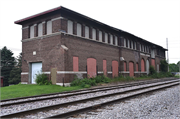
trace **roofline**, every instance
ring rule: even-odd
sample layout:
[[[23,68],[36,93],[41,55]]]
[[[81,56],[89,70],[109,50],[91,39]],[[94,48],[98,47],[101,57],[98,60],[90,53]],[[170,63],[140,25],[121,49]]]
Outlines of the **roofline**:
[[[165,50],[168,51],[168,49],[166,49],[161,46],[148,41],[141,38],[130,33],[114,27],[108,25],[104,23],[98,21],[89,17],[74,11],[69,9],[62,6],[60,6],[55,8],[39,13],[34,15],[21,19],[14,22],[15,24],[19,24],[24,21],[37,17],[51,12],[56,11],[60,9],[65,10],[72,13],[73,14],[79,15],[79,16],[89,20],[97,23],[98,24],[105,25],[103,26],[109,27],[114,30],[119,32],[123,32],[133,36],[137,38],[142,40],[143,41],[147,42],[156,46],[160,47]]]
[[[33,18],[49,13],[60,9],[61,9],[61,6],[54,8],[40,13],[34,15],[21,19],[14,22],[16,24],[21,24],[19,23]]]

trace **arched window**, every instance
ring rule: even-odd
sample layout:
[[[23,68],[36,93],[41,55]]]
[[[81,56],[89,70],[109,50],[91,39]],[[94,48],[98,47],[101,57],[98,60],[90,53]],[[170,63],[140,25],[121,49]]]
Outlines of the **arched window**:
[[[129,76],[132,77],[134,76],[134,63],[133,62],[129,62]]]
[[[97,72],[96,71],[96,59],[92,58],[88,58],[87,61],[87,70],[88,78],[96,77]]]
[[[117,77],[118,75],[118,61],[112,61],[112,77]]]
[[[145,72],[145,63],[144,59],[141,59],[141,72]]]

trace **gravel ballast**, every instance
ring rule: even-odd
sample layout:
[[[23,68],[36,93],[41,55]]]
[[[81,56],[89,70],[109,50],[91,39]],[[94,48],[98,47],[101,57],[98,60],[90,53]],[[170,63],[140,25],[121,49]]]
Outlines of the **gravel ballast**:
[[[180,85],[176,86],[159,91],[153,92],[155,93],[150,93],[145,95],[139,96],[135,98],[125,101],[118,103],[112,104],[114,105],[109,105],[91,112],[90,112],[83,114],[78,115],[76,118],[101,119],[99,118],[110,119],[180,119]]]

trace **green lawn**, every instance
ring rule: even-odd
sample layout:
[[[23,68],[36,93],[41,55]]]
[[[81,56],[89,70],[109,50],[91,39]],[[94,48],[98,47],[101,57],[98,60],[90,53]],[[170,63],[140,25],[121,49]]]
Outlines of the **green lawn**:
[[[13,85],[5,87],[1,87],[0,89],[1,93],[1,100],[14,98],[21,97],[31,96],[45,94],[54,93],[66,91],[70,91],[75,90],[82,89],[82,87],[77,87],[79,86],[73,87],[64,87],[56,85],[39,85],[23,84],[19,84],[17,85]]]

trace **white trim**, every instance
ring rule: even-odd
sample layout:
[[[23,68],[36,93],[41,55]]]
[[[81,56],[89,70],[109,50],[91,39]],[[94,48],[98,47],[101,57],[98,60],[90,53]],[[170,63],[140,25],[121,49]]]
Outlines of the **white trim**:
[[[64,83],[64,87],[65,86],[70,86],[70,83]],[[63,86],[63,83],[56,83],[56,85],[58,85]]]
[[[21,84],[28,84],[28,82],[21,82]]]
[[[88,72],[84,71],[80,71],[76,72],[72,71],[57,71],[57,74],[77,74],[79,73],[82,74],[80,73],[85,74]]]
[[[43,21],[42,24],[46,23],[46,21]]]
[[[107,73],[112,74],[112,71],[108,71]]]
[[[30,27],[28,26],[24,27],[21,29],[25,29]]]
[[[50,74],[50,72],[41,72],[45,74]]]
[[[102,73],[101,74],[105,72],[102,71],[98,71],[98,74]]]
[[[21,75],[26,75],[30,73],[27,72],[21,72]]]
[[[54,21],[60,19],[65,19],[62,17],[58,17],[53,19],[50,21]]]
[[[37,24],[32,25],[35,26],[37,26]]]
[[[139,72],[142,73],[148,73],[146,72]]]
[[[129,71],[121,71],[118,73],[129,73]]]
[[[139,54],[141,55],[150,57],[150,55],[142,53]]]
[[[142,72],[136,71],[133,72],[136,73],[140,73]]]

